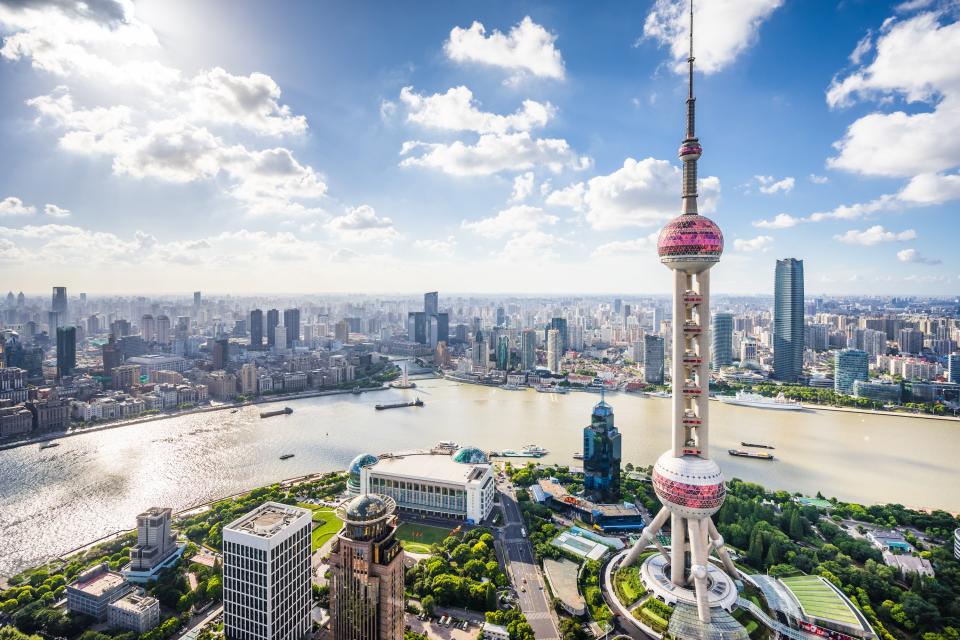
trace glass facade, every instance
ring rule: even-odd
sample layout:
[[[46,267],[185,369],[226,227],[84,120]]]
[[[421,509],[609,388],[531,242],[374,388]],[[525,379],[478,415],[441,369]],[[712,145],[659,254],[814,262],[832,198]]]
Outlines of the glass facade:
[[[372,475],[369,481],[369,492],[386,494],[394,499],[399,507],[408,509],[447,513],[451,515],[465,517],[467,509],[466,491],[455,487],[446,487],[435,484],[415,481],[399,480]]]
[[[716,371],[723,367],[731,366],[733,361],[733,315],[730,313],[716,313],[713,318],[712,341],[712,369]]]
[[[775,275],[774,326],[773,337],[774,345],[774,377],[779,380],[796,383],[802,372],[805,337],[804,330],[804,276],[802,260],[789,258],[777,261]]]
[[[653,484],[657,494],[663,501],[673,504],[693,509],[707,509],[712,510],[719,509],[725,499],[725,485],[721,482],[717,484],[698,485],[685,483],[668,479],[657,473],[653,473]]]
[[[602,400],[593,409],[590,425],[584,428],[583,435],[584,490],[587,497],[594,502],[611,503],[619,500],[620,492],[621,436],[614,424],[614,415],[611,405]]]
[[[854,394],[854,385],[856,381],[865,381],[869,379],[868,371],[869,357],[865,351],[848,349],[837,353],[835,360],[834,391],[838,393],[849,395]]]

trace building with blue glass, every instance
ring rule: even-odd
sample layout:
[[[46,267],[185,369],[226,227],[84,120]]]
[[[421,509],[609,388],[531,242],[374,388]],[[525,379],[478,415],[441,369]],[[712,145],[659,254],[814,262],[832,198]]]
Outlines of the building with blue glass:
[[[712,325],[712,358],[711,369],[717,372],[720,368],[731,366],[733,361],[733,327],[734,323],[733,314],[725,312],[714,313]]]
[[[777,260],[775,275],[774,323],[773,336],[774,360],[774,378],[787,382],[796,382],[802,373],[805,337],[804,326],[804,282],[803,261],[791,258]]]
[[[614,414],[611,406],[602,399],[593,409],[590,425],[584,428],[583,439],[584,490],[586,499],[599,503],[612,503],[620,500],[621,436],[614,424]]]
[[[868,369],[869,365],[869,356],[865,351],[853,349],[846,349],[838,352],[835,361],[834,389],[836,393],[851,395],[855,392],[854,386],[857,381],[869,381]]]

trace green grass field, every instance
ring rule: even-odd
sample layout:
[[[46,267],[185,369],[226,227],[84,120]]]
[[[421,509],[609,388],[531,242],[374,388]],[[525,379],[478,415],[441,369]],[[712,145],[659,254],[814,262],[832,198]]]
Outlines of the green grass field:
[[[639,579],[639,571],[637,565],[619,569],[615,575],[615,587],[622,603],[627,606],[631,605],[637,601],[646,591]]]
[[[313,512],[312,519],[316,525],[311,534],[312,544],[312,551],[315,551],[325,544],[328,540],[340,530],[342,523],[336,515],[332,508],[306,503],[300,503],[299,506],[309,509]]]
[[[450,533],[450,529],[406,522],[400,525],[397,530],[396,536],[406,551],[425,554],[430,553],[430,546],[441,541]]]

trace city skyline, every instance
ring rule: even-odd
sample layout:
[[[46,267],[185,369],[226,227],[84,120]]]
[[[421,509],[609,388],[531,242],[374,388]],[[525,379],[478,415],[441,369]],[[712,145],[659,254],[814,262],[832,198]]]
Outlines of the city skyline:
[[[419,17],[389,8],[292,6],[283,15],[242,3],[230,14],[186,3],[110,3],[66,13],[54,3],[0,5],[3,50],[0,122],[8,148],[0,181],[0,261],[17,290],[44,291],[52,284],[107,294],[198,289],[248,294],[282,285],[287,292],[472,291],[479,293],[668,293],[668,274],[632,269],[654,253],[652,233],[675,213],[674,100],[683,94],[683,73],[675,73],[685,32],[673,1],[656,0],[629,12],[608,4],[587,10],[538,4],[451,5]],[[827,294],[952,294],[960,282],[958,256],[951,249],[949,211],[956,201],[956,151],[932,143],[951,126],[957,77],[948,52],[960,46],[956,7],[944,2],[807,4],[765,0],[740,13],[719,2],[703,18],[700,93],[717,106],[701,123],[712,167],[700,182],[706,213],[723,222],[731,250],[714,275],[714,291],[734,294],[773,291],[773,278],[754,277],[781,256],[805,260],[808,292]],[[373,43],[362,55],[342,54],[356,38]],[[196,29],[204,21],[217,20],[218,34]],[[936,56],[926,56],[927,42],[937,42]],[[808,47],[815,30],[820,46]]]

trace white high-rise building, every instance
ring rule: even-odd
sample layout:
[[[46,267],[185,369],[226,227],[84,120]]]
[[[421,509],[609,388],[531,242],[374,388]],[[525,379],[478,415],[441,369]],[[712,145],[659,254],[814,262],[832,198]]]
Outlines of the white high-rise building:
[[[274,330],[275,334],[274,350],[278,352],[284,352],[287,348],[287,328],[282,325],[277,325]]]
[[[223,578],[224,632],[227,640],[306,640],[311,634],[311,512],[306,509],[273,502],[267,502],[223,528]]]
[[[552,373],[557,373],[560,371],[561,351],[560,332],[556,329],[550,329],[547,333],[547,366]]]

